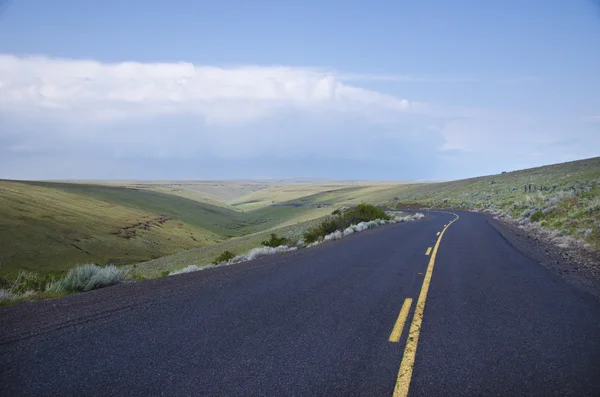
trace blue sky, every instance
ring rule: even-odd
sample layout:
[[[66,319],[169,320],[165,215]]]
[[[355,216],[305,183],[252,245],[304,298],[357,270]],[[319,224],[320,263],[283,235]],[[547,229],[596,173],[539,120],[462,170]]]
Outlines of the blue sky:
[[[600,155],[600,5],[592,0],[418,1],[251,1],[99,1],[5,0],[0,7],[0,178],[33,179],[94,178],[117,179],[197,179],[319,177],[345,179],[453,179]]]

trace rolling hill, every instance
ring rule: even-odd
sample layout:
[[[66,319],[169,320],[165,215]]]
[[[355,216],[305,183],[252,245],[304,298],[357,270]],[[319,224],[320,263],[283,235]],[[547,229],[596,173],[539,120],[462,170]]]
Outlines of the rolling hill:
[[[118,264],[134,264],[189,250],[185,262],[200,258],[203,263],[207,252],[212,255],[219,246],[233,247],[257,242],[270,230],[286,231],[291,227],[329,214],[334,208],[366,202],[384,204],[394,208],[457,208],[488,211],[521,222],[525,222],[585,241],[600,250],[600,158],[584,160],[455,181],[435,183],[346,183],[329,181],[316,183],[247,181],[136,181],[68,182],[0,181],[0,275],[14,275],[20,268],[43,273],[60,273],[79,263]],[[161,268],[167,267],[165,258],[160,260]]]
[[[311,218],[311,211],[318,217],[323,213],[313,208],[266,207],[247,213],[176,195],[150,190],[106,185],[48,182],[0,181],[0,239],[2,246],[0,253],[0,274],[14,274],[19,268],[39,272],[60,272],[80,263],[117,264],[134,263],[160,257],[184,250],[210,245],[235,236],[239,236],[267,229],[282,224]]]

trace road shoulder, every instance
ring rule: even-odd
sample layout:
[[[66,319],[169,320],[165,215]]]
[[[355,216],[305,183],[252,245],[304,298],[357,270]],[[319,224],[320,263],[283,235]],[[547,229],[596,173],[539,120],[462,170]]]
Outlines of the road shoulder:
[[[592,295],[600,301],[600,274],[598,274],[600,261],[600,253],[582,252],[575,253],[571,250],[568,252],[541,237],[520,228],[516,225],[506,221],[496,219],[490,215],[484,215],[488,223],[513,247],[548,270],[558,275],[568,283],[577,289]]]

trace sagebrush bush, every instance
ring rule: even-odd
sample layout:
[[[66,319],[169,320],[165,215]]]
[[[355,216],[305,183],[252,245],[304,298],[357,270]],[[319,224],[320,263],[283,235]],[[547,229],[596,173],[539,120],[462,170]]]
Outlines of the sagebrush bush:
[[[172,271],[167,274],[169,276],[181,274],[194,272],[202,270],[206,268],[209,268],[213,265],[205,266],[190,265],[182,269]]]
[[[2,302],[15,300],[17,297],[9,291],[2,289],[0,289],[0,303]]]
[[[79,265],[69,270],[67,274],[62,278],[52,282],[46,290],[53,292],[82,292],[105,287],[117,284],[123,281],[125,277],[119,269],[114,265],[110,265],[103,267],[93,264],[87,264],[83,265]]]
[[[237,258],[240,261],[247,261],[256,259],[264,256],[273,255],[278,253],[285,252],[298,249],[295,247],[289,247],[285,245],[274,247],[260,247],[250,250],[247,254]]]
[[[218,264],[224,262],[226,262],[234,258],[235,258],[235,254],[232,252],[228,250],[226,250],[216,258],[214,259],[212,263],[214,264]]]

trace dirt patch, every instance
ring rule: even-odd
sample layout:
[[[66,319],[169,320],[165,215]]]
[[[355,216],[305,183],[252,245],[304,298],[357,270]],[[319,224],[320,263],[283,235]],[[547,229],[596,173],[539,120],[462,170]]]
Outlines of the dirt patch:
[[[146,221],[133,224],[125,226],[114,232],[109,233],[125,239],[129,239],[137,235],[137,231],[144,230],[150,230],[151,227],[161,227],[165,223],[174,218],[167,216],[160,216]]]

